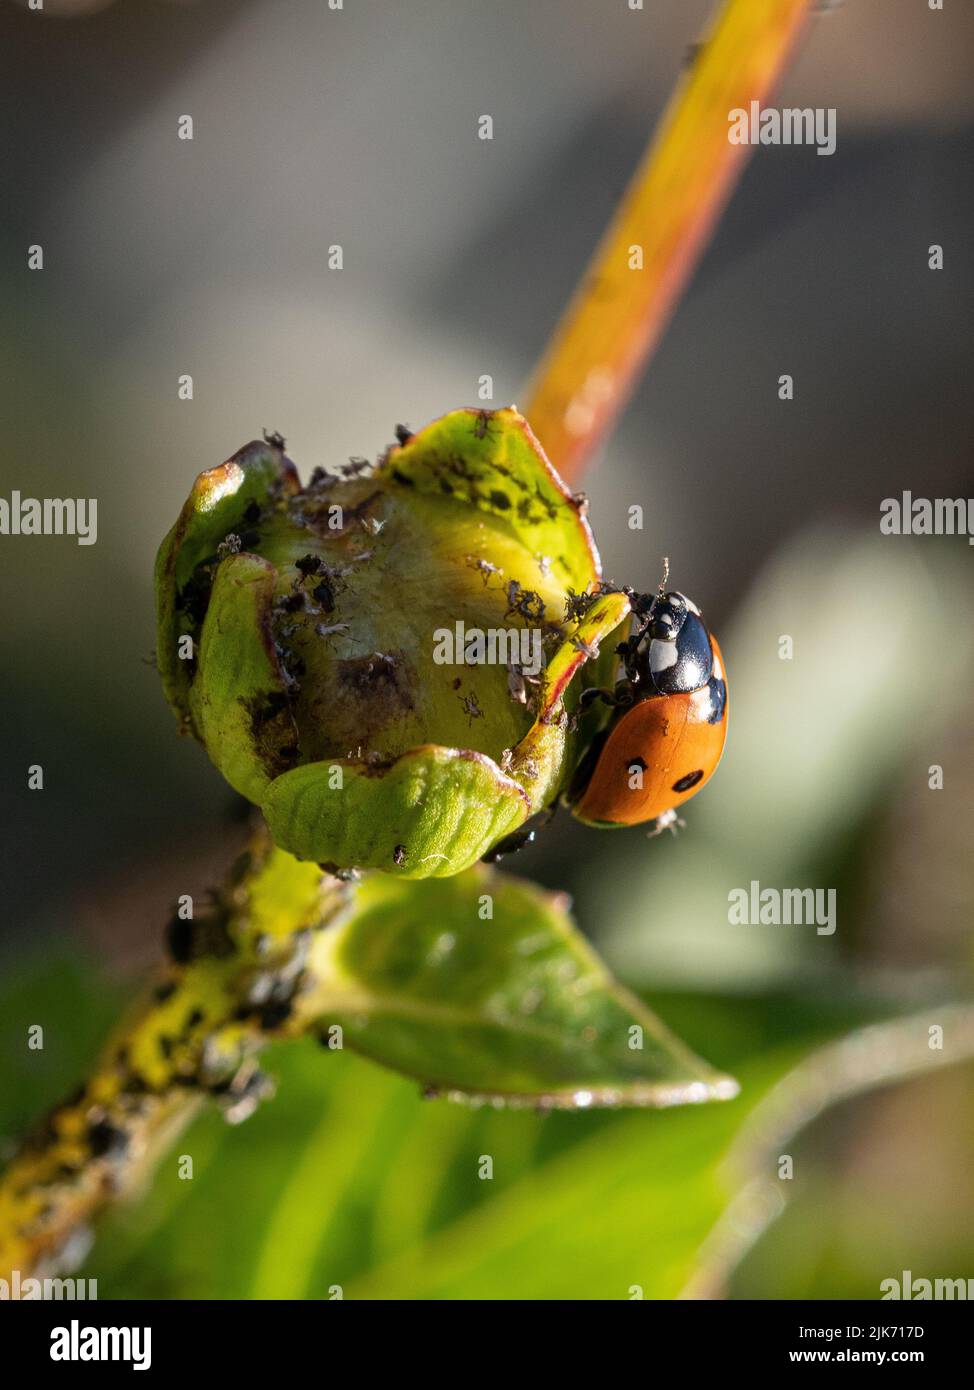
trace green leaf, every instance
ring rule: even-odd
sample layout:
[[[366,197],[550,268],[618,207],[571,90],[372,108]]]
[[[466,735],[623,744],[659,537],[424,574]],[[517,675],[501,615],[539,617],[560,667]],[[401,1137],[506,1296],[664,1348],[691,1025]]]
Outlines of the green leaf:
[[[550,1114],[423,1102],[415,1085],[354,1055],[292,1038],[270,1047],[264,1063],[278,1082],[278,1094],[241,1127],[231,1127],[209,1106],[180,1141],[178,1152],[194,1156],[194,1181],[181,1180],[176,1162],[164,1162],[144,1200],[116,1208],[99,1228],[96,1246],[81,1272],[98,1278],[102,1298],[329,1298],[332,1285],[341,1284],[346,1299],[627,1299],[635,1282],[648,1298],[675,1297],[695,1272],[698,1249],[725,1207],[729,1185],[718,1176],[731,1138],[756,1101],[812,1044],[858,1021],[859,1014],[830,1000],[815,1004],[790,996],[719,999],[667,997],[666,1005],[683,1027],[741,1065],[742,1097],[728,1105],[686,1107],[666,1112],[613,1110]],[[87,1041],[80,1056],[73,1043],[30,1055],[50,1071],[42,1096],[21,1086],[23,1115],[5,1128],[11,1137],[76,1079],[113,1013],[92,1020],[91,1000],[105,1006],[103,983],[90,980],[81,1019],[74,979],[52,982],[40,998],[9,1010],[10,971],[0,985],[0,1019],[31,1021],[41,1015],[61,1033],[84,1022]],[[753,1295],[810,1296],[802,1271],[794,1272],[784,1294],[775,1279],[794,1252],[774,1226],[766,1254],[775,1271]],[[874,1296],[884,1264],[867,1291],[843,1264],[818,1290],[818,1297]],[[13,1103],[22,1045],[0,1051],[0,1110]],[[841,1252],[849,1211],[832,1203],[826,1216],[815,1206],[820,1236]],[[860,1249],[868,1254],[887,1228],[863,1203]],[[478,1180],[482,1154],[496,1155],[493,1181]]]
[[[354,917],[333,928],[321,1016],[323,1030],[338,1023],[349,1046],[456,1099],[491,1100],[571,1109],[619,1105],[661,1106],[732,1097],[738,1089],[733,1079],[717,1073],[675,1038],[649,1010],[617,984],[573,925],[564,899],[479,866],[455,878],[408,883],[384,878],[368,880],[359,891]]]

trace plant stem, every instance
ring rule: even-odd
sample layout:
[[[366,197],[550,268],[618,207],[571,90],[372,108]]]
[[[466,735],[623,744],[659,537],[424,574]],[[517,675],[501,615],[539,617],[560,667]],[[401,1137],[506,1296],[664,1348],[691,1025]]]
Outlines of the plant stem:
[[[323,961],[322,930],[343,917],[353,899],[353,889],[274,848],[263,830],[214,895],[206,913],[189,922],[174,921],[169,940],[179,960],[164,971],[149,994],[120,1027],[82,1088],[50,1114],[23,1146],[0,1181],[0,1278],[50,1273],[74,1263],[84,1254],[83,1234],[100,1210],[134,1193],[207,1096],[219,1100],[232,1122],[246,1118],[270,1087],[254,1058],[261,1047],[273,1038],[314,1031]]]
[[[729,143],[729,112],[765,98],[775,85],[801,33],[812,0],[727,0],[685,74],[541,361],[529,390],[524,414],[563,478],[575,482],[613,427],[662,334],[746,160],[749,146]]]

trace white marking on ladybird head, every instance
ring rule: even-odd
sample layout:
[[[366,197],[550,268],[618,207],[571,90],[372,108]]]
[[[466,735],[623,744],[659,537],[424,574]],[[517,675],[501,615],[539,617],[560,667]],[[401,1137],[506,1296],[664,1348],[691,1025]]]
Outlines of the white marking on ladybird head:
[[[717,679],[724,680],[724,675],[720,659],[715,650],[714,654],[713,667],[713,674]]]
[[[661,639],[652,639],[650,646],[649,656],[650,664],[650,669],[653,675],[668,669],[676,664],[678,659],[677,645],[675,641],[665,641]]]

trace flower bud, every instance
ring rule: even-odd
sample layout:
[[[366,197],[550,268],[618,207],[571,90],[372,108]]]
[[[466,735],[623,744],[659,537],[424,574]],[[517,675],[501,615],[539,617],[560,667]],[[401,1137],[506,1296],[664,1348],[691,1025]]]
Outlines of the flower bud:
[[[373,868],[410,877],[457,874],[558,797],[585,733],[575,709],[580,683],[573,678],[629,613],[625,596],[600,590],[600,564],[580,500],[568,493],[516,410],[454,411],[388,450],[376,467],[355,460],[339,475],[317,468],[303,488],[278,436],[249,444],[226,463],[201,475],[157,558],[158,663],[169,705],[234,788],[261,808],[278,846],[333,870]]]

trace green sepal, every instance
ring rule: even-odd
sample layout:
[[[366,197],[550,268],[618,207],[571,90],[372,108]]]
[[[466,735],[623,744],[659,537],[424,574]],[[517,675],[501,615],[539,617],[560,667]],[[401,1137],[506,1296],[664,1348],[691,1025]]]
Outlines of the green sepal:
[[[265,791],[261,806],[275,843],[299,858],[341,868],[379,869],[409,879],[453,875],[476,861],[499,840],[522,824],[532,809],[526,792],[487,756],[471,751],[427,745],[410,750],[384,766],[340,758],[299,766],[277,778]]]
[[[178,656],[179,638],[187,634],[196,639],[199,627],[190,596],[194,583],[204,590],[194,598],[199,606],[205,605],[208,577],[196,575],[199,566],[216,560],[218,548],[228,535],[246,529],[244,514],[252,502],[262,509],[300,490],[296,469],[278,445],[254,440],[221,465],[199,474],[176,522],[160,546],[154,567],[157,617],[157,663],[167,701],[184,728],[190,721],[188,698],[195,664]]]
[[[585,684],[597,684],[597,679],[589,680],[587,674],[592,665],[604,666],[606,657],[616,660],[605,640],[628,620],[629,602],[625,594],[609,592],[596,597],[578,622],[570,638],[560,645],[545,669],[543,690],[535,723],[513,751],[508,770],[530,795],[533,813],[550,804],[566,781],[577,736],[572,730],[576,722],[568,713],[577,702],[578,672],[584,666],[586,670]]]
[[[630,630],[629,605],[627,601],[622,616],[616,627],[601,637],[598,654],[586,664],[578,679],[573,680],[566,695],[566,706],[571,713],[564,757],[562,791],[567,792],[582,760],[587,758],[594,764],[601,741],[600,736],[612,721],[615,712],[610,705],[599,699],[590,701],[583,707],[579,706],[580,695],[587,689],[614,689],[620,667],[620,659],[615,649],[628,638]]]
[[[274,591],[278,573],[272,565],[254,554],[242,552],[222,560],[216,571],[200,642],[198,672],[190,692],[189,706],[195,728],[209,755],[231,786],[250,800],[258,804],[268,783],[292,766],[298,755],[298,736],[290,708],[286,681],[275,646],[272,627]]]
[[[488,412],[465,408],[448,413],[415,434],[404,446],[391,449],[382,470],[396,482],[426,493],[468,503],[507,522],[529,552],[546,557],[557,582],[580,593],[588,589],[600,576],[598,556],[584,512],[584,501],[565,488],[523,416],[513,407]]]

